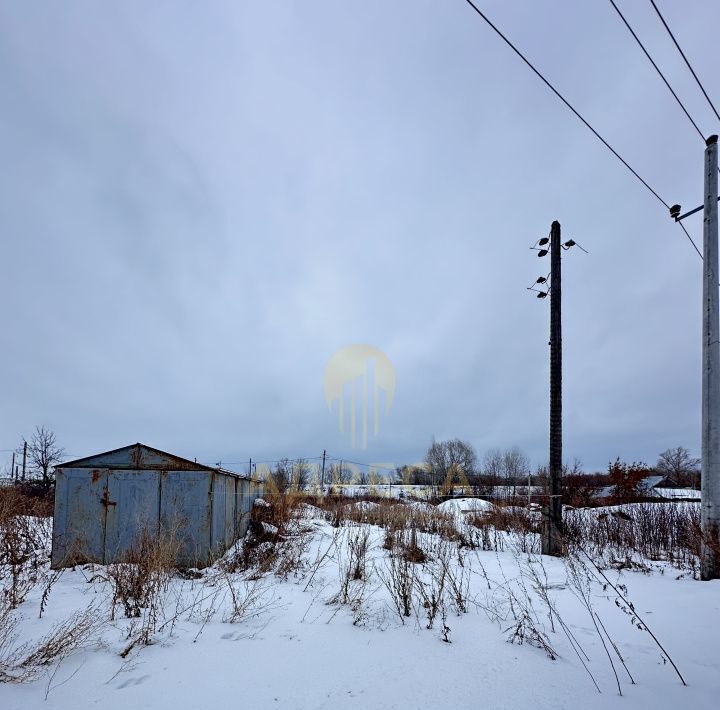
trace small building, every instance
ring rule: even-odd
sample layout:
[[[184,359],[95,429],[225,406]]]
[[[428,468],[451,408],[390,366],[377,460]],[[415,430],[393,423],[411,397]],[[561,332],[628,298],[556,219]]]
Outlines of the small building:
[[[653,474],[640,479],[637,483],[636,488],[637,498],[662,500],[665,499],[699,500],[700,492],[685,488],[680,488],[673,479],[663,475]],[[615,493],[616,487],[611,485],[600,488],[594,496],[598,499],[605,499],[612,498]]]
[[[246,532],[254,500],[262,494],[262,484],[246,476],[219,468],[206,466],[138,443],[129,446],[62,464],[56,468],[55,504],[52,549],[52,567],[57,568],[85,562],[107,563],[125,560],[145,534],[170,541],[177,565],[185,567],[203,567],[208,565]]]

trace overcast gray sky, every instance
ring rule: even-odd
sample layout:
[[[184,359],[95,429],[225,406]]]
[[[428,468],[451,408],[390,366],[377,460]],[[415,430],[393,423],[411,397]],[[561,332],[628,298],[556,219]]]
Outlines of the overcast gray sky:
[[[701,261],[662,206],[613,158],[461,0],[49,3],[13,0],[0,3],[2,297],[0,449],[11,449],[40,422],[52,427],[69,455],[84,455],[139,441],[199,460],[228,462],[319,455],[323,450],[360,461],[402,463],[420,460],[431,438],[463,437],[479,450],[518,445],[538,464],[547,458],[548,306],[524,289],[550,266],[527,249],[554,221],[590,251],[564,254],[564,453],[598,469],[617,456],[654,462],[660,450],[680,444],[699,451]],[[479,1],[480,5],[668,202],[694,207],[702,202],[703,145],[606,0]],[[335,351],[352,343],[367,343],[387,353],[398,379],[393,406],[365,450],[352,448],[323,400],[323,369]],[[664,0],[659,4],[716,104],[720,99],[717,54],[719,2]],[[707,135],[720,129],[647,1],[623,0],[622,8]],[[700,245],[702,217],[686,222]]]

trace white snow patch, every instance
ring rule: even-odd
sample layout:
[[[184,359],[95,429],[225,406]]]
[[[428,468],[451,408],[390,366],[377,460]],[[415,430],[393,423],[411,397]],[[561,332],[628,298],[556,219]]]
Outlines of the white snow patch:
[[[439,504],[436,508],[441,512],[453,514],[458,516],[467,513],[487,512],[493,510],[495,506],[490,502],[483,499],[475,498],[459,498],[447,500]]]
[[[261,524],[261,527],[264,534],[269,535],[276,535],[279,531],[278,527],[267,522],[263,521]]]

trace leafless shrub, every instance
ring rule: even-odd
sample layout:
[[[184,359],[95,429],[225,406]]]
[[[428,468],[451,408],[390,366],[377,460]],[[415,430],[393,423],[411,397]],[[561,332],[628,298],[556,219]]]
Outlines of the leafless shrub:
[[[180,543],[177,524],[160,531],[152,531],[147,527],[140,530],[130,548],[122,557],[122,561],[112,563],[106,566],[100,576],[110,583],[112,589],[111,620],[118,606],[122,607],[125,617],[135,620],[128,627],[127,636],[129,643],[120,655],[125,658],[137,645],[150,645],[158,625],[164,618],[165,597],[175,570]]]
[[[551,660],[555,660],[558,655],[551,643],[540,618],[536,606],[538,599],[532,592],[532,575],[528,576],[527,565],[522,562],[528,558],[516,548],[512,550],[515,560],[513,570],[518,569],[509,579],[506,575],[498,557],[498,563],[502,578],[501,583],[489,578],[481,564],[482,574],[487,583],[484,603],[478,603],[491,620],[495,622],[508,634],[507,639],[510,643],[522,644],[526,643],[543,650]]]
[[[17,608],[24,600],[29,592],[38,584],[47,583],[49,572],[48,557],[49,559],[50,520],[19,514],[18,510],[22,508],[22,497],[15,489],[0,489],[0,592],[4,602],[11,610]]]
[[[378,570],[378,575],[390,594],[392,603],[402,622],[405,623],[405,619],[411,616],[413,604],[413,590],[415,583],[415,565],[402,555],[390,555],[387,561],[387,566]]]
[[[605,590],[610,589],[616,594],[615,603],[616,607],[626,614],[634,627],[641,631],[646,631],[661,652],[664,662],[669,662],[682,683],[686,685],[684,678],[674,661],[657,637],[649,627],[646,621],[638,615],[633,604],[629,599],[627,589],[624,585],[612,582],[594,559],[584,550],[580,548],[579,553],[583,555],[590,565],[584,569],[591,569],[592,573]],[[579,554],[576,558],[576,563],[580,564]]]
[[[445,585],[447,577],[447,570],[445,566],[441,565],[433,565],[429,566],[428,573],[417,572],[414,576],[414,585],[419,597],[419,601],[424,611],[427,620],[426,629],[432,629],[434,624],[435,619],[438,613],[444,606]]]
[[[447,589],[452,603],[458,614],[468,613],[468,608],[470,585],[470,566],[461,547],[452,548],[447,545],[440,549],[436,557],[437,563],[442,569],[445,576]]]
[[[276,479],[271,477],[266,483],[266,492],[263,497],[264,505],[255,505],[251,514],[251,521],[268,523],[272,525],[282,534],[286,533],[286,528],[296,516],[297,509],[310,498],[306,493],[290,485],[284,488],[277,483]]]
[[[395,546],[400,549],[400,553],[408,562],[415,563],[422,563],[426,561],[428,557],[424,549],[418,543],[418,533],[416,527],[412,527],[408,530],[400,530],[395,533],[396,541]]]
[[[121,604],[127,618],[140,618],[144,609],[152,613],[156,612],[155,603],[161,592],[166,590],[175,567],[178,547],[177,537],[170,533],[155,533],[145,528],[138,533],[133,544],[123,557],[123,561],[109,564],[106,568],[106,574],[113,587],[112,609]]]
[[[605,564],[632,566],[643,559],[668,562],[679,568],[696,570],[702,538],[699,506],[690,504],[662,503],[642,503],[611,510],[566,510],[564,517],[564,534],[566,543],[571,550],[581,548],[596,560],[603,560]]]
[[[274,606],[274,596],[270,587],[257,580],[238,580],[232,575],[225,573],[224,577],[229,594],[231,605],[223,620],[228,623],[235,623],[248,620],[267,612]]]
[[[446,643],[451,643],[450,637],[451,629],[447,623],[447,616],[445,607],[443,605],[441,612],[442,627],[441,632],[441,640]]]
[[[477,543],[474,537],[458,527],[452,514],[441,511],[430,505],[424,507],[418,503],[410,504],[400,501],[383,499],[371,500],[324,499],[318,502],[325,513],[326,518],[333,526],[337,527],[347,524],[369,524],[381,527],[390,532],[413,528],[420,533],[435,534],[468,547],[475,547]]]
[[[64,621],[54,626],[48,634],[36,642],[24,644],[19,646],[15,645],[17,638],[15,621],[5,617],[4,621],[0,617],[0,628],[4,625],[3,633],[0,637],[0,682],[26,682],[34,679],[45,668],[65,658],[80,648],[88,645],[94,641],[103,623],[102,616],[96,607],[91,606],[86,609],[77,612]]]
[[[575,595],[589,614],[597,635],[601,642],[614,675],[619,695],[623,695],[621,684],[613,658],[606,641],[611,645],[618,659],[624,668],[632,684],[634,684],[634,680],[617,645],[609,635],[599,615],[594,608],[592,601],[592,589],[594,578],[582,561],[571,554],[565,560],[568,582]]]
[[[524,508],[512,506],[497,506],[490,510],[470,514],[467,518],[468,523],[480,531],[481,541],[480,546],[485,550],[504,550],[510,540],[515,547],[519,544],[522,552],[529,554],[538,553],[540,544],[539,539],[540,526],[537,514]],[[501,533],[510,533],[509,537]]]
[[[520,644],[527,643],[544,651],[550,660],[554,660],[558,657],[547,636],[537,623],[535,618],[523,604],[517,607],[513,606],[514,612],[514,623],[505,631],[509,632],[508,639],[509,643],[515,643]]]
[[[349,554],[348,571],[348,577],[353,580],[359,580],[366,579],[367,575],[366,569],[367,561],[367,555],[369,548],[369,540],[370,534],[368,528],[358,528],[348,536],[348,550]]]
[[[302,577],[307,566],[305,555],[309,541],[307,537],[304,533],[299,533],[290,536],[276,546],[275,567],[275,574],[282,579],[286,579],[291,575],[298,577]]]
[[[307,502],[311,497],[293,487],[281,488],[271,482],[269,491],[261,500],[256,500],[251,512],[248,531],[244,539],[236,544],[232,552],[224,558],[222,563],[225,569],[232,572],[250,570],[255,578],[259,578],[273,571],[282,578],[286,578],[291,574],[298,574],[304,567],[303,555],[307,547],[307,542],[304,538],[304,530],[298,523],[303,508],[307,508]]]
[[[0,516],[9,514],[39,518],[52,518],[54,506],[54,488],[47,489],[36,481],[16,482],[14,486],[0,486]]]
[[[44,576],[43,589],[41,597],[39,612],[39,616],[41,618],[47,606],[52,588],[65,570],[61,568],[56,570],[48,570]]]
[[[308,570],[309,572],[308,579],[303,591],[307,591],[312,584],[316,575],[319,571],[337,552],[339,548],[340,538],[340,531],[336,528],[328,545],[324,550],[318,549],[315,559],[309,565]]]
[[[348,528],[340,543],[340,553],[338,557],[340,584],[340,589],[329,601],[329,603],[349,604],[357,606],[359,601],[364,597],[364,588],[369,578],[367,558],[369,547],[370,530],[366,527]],[[345,547],[344,553],[341,547]]]

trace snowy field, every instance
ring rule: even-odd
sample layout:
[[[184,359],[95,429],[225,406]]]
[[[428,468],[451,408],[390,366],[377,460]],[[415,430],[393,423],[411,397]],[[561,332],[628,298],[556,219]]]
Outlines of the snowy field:
[[[109,569],[95,565],[66,570],[54,582],[43,605],[48,569],[40,563],[37,582],[13,613],[16,637],[0,640],[0,658],[23,659],[52,628],[79,613],[90,628],[74,649],[9,672],[32,675],[23,682],[0,682],[0,709],[56,708],[64,710],[145,708],[193,710],[231,708],[480,708],[657,708],[717,709],[720,695],[720,582],[696,582],[691,570],[646,560],[641,570],[604,560],[596,567],[579,553],[564,561],[526,552],[528,541],[506,532],[489,544],[480,531],[464,522],[463,504],[452,501],[454,508],[431,525],[432,507],[419,503],[408,506],[425,519],[414,529],[373,525],[377,504],[354,503],[353,518],[334,528],[331,516],[308,505],[302,506],[277,543],[260,541],[248,563],[240,546],[202,574],[160,578],[154,601],[138,610],[139,618],[126,618],[122,603],[112,604],[116,587]],[[456,538],[443,527],[438,534],[424,529],[450,521],[458,528]],[[265,522],[264,533],[270,537],[277,531]],[[688,684],[683,686],[672,662]]]
[[[443,485],[394,484],[390,485],[381,483],[372,484],[336,483],[325,485],[324,490],[326,494],[330,492],[335,495],[340,495],[344,497],[362,497],[429,500],[443,492]],[[528,486],[483,486],[481,490],[488,491],[482,495],[488,494],[494,499],[526,498],[528,494]],[[453,495],[474,495],[476,491],[472,486],[465,486],[453,484],[451,490]],[[540,486],[530,486],[531,495],[537,497],[543,495],[544,489]],[[319,487],[311,485],[307,491],[311,493],[320,491]]]

